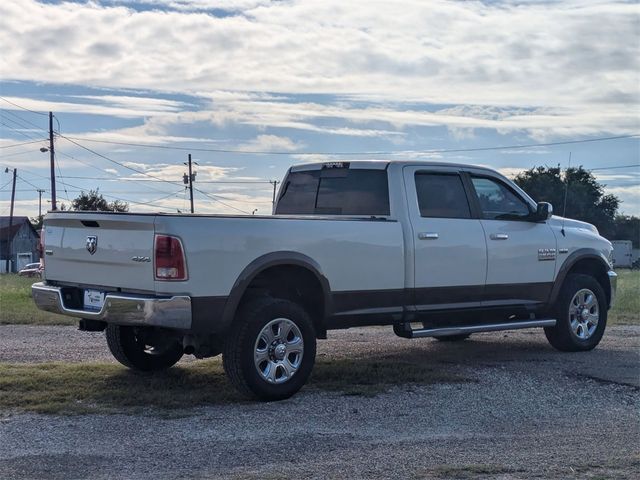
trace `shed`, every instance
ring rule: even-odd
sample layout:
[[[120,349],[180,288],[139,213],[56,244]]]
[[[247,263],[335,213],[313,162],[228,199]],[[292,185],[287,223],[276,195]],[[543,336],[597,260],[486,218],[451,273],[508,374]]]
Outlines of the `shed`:
[[[27,216],[14,216],[9,227],[10,220],[10,216],[0,216],[0,272],[6,272],[6,263],[7,257],[11,262],[10,267],[10,271],[17,272],[27,264],[40,261],[40,250],[39,241],[40,237]]]

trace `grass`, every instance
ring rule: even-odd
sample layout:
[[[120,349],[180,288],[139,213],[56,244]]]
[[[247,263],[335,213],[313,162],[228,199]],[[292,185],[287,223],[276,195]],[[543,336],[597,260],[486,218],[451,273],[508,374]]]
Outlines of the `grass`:
[[[21,277],[15,274],[0,274],[0,324],[21,324],[44,325],[74,325],[78,322],[76,319],[39,310],[35,305],[31,296],[31,284],[41,280],[37,278]]]
[[[0,364],[0,411],[30,411],[39,413],[62,414],[143,412],[164,415],[184,415],[186,410],[209,405],[236,403],[244,401],[228,382],[219,357],[210,360],[191,363],[157,373],[144,373],[134,372],[116,364],[86,363]],[[468,380],[455,373],[448,373],[421,363],[420,358],[414,363],[381,358],[374,361],[363,358],[348,360],[318,360],[309,385],[305,388],[317,391],[331,391],[345,394],[370,396],[381,393],[398,384],[426,384],[463,382]]]
[[[42,311],[36,308],[32,298],[30,288],[32,283],[40,280],[31,278],[20,277],[14,274],[1,274],[0,279],[0,324],[64,325],[75,325],[78,321],[73,318]],[[615,305],[609,315],[609,324],[615,325],[630,324],[640,325],[640,271],[618,270],[618,289]]]
[[[614,307],[609,314],[609,324],[613,325],[628,324],[632,324],[636,325],[640,324],[640,271],[636,270],[625,270],[621,269],[617,270],[618,278],[618,287]]]

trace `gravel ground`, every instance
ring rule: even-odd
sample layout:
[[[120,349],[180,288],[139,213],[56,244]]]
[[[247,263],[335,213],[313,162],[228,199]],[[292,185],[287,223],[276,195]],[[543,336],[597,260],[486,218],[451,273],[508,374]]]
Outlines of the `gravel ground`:
[[[0,422],[0,478],[100,479],[163,478],[458,478],[639,478],[640,468],[640,326],[610,327],[599,347],[591,353],[566,354],[550,349],[540,330],[474,335],[471,340],[453,345],[429,340],[407,340],[395,337],[389,329],[378,327],[331,332],[329,340],[319,342],[319,354],[328,358],[363,358],[384,355],[391,358],[419,357],[443,370],[459,373],[473,381],[465,383],[444,383],[426,386],[404,385],[373,397],[361,397],[306,389],[288,401],[268,404],[221,405],[165,416],[154,412],[132,415],[53,416],[5,413]],[[70,327],[0,326],[0,362],[88,361],[112,361],[102,334],[78,332]]]

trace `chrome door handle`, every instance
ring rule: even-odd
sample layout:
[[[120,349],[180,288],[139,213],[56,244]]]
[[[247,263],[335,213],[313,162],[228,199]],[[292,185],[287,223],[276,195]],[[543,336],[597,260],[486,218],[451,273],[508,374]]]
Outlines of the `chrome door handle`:
[[[439,237],[438,233],[432,232],[422,232],[418,234],[418,238],[421,240],[431,240],[438,239]]]
[[[495,234],[491,234],[490,237],[493,240],[506,240],[509,238],[508,234],[500,233],[493,233]]]

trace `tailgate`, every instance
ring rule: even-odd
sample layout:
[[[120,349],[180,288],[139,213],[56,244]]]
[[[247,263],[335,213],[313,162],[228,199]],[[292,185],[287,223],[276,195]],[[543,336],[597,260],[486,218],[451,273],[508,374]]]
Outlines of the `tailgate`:
[[[111,214],[72,212],[74,213],[51,213],[46,216],[44,223],[44,257],[45,263],[44,278],[48,281],[70,282],[76,284],[111,287],[124,289],[154,291],[153,258],[154,226],[155,215],[125,214]]]

